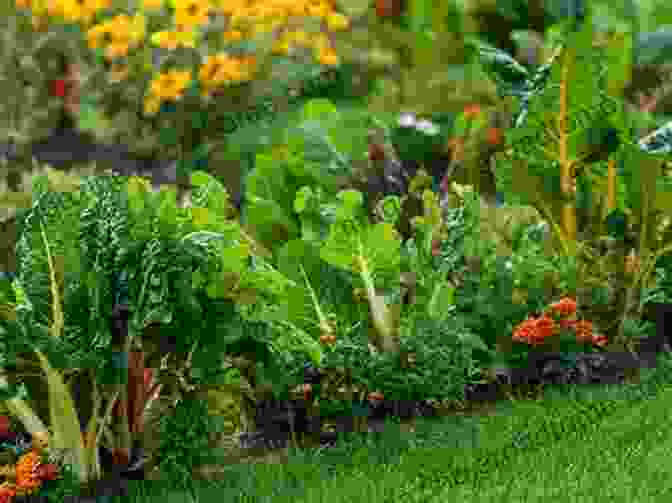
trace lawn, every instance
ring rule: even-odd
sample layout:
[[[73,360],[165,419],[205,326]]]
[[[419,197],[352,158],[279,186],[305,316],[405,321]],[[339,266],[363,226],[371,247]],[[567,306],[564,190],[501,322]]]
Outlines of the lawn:
[[[672,433],[660,427],[666,423],[672,403],[672,358],[663,354],[656,369],[643,369],[638,379],[629,384],[546,389],[541,399],[501,402],[487,415],[446,416],[439,419],[418,419],[413,432],[403,432],[394,424],[376,439],[352,439],[328,450],[294,451],[286,453],[287,463],[228,466],[217,480],[199,483],[195,495],[197,501],[224,501],[290,503],[342,503],[355,501],[382,502],[402,501],[406,503],[442,501],[480,502],[509,501],[611,501],[636,502],[657,501],[672,490],[672,466],[667,462],[672,450]],[[186,492],[171,490],[159,482],[153,481],[134,486],[133,501],[190,502]]]

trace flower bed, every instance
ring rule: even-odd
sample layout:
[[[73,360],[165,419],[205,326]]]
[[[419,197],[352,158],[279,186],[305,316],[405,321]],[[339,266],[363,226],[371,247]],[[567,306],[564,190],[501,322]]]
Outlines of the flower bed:
[[[471,185],[437,184],[426,170],[410,168],[398,159],[388,131],[398,127],[362,111],[339,110],[325,98],[310,101],[299,111],[291,128],[281,128],[284,137],[259,149],[245,189],[249,199],[244,223],[232,212],[222,183],[203,170],[190,172],[191,205],[181,206],[171,189],[154,192],[140,178],[101,177],[84,180],[78,191],[63,194],[44,179],[35,180],[17,248],[20,266],[17,279],[4,288],[12,308],[3,324],[3,355],[16,356],[23,345],[34,351],[47,378],[51,432],[18,395],[6,400],[34,438],[41,432],[66,449],[83,485],[95,483],[96,448],[110,418],[114,420],[121,458],[128,460],[133,435],[142,433],[144,406],[153,393],[145,367],[161,367],[160,378],[178,394],[162,421],[156,458],[171,478],[188,481],[211,428],[201,393],[215,380],[240,409],[248,392],[257,425],[279,440],[318,433],[314,418],[352,416],[355,430],[388,416],[412,417],[420,402],[457,402],[474,382],[500,363],[509,368],[507,386],[600,381],[606,363],[610,379],[624,379],[624,369],[608,356],[618,345],[651,329],[639,318],[653,270],[670,246],[661,242],[650,252],[644,223],[652,214],[641,194],[656,194],[656,182],[642,177],[636,191],[629,193],[626,170],[647,162],[645,173],[655,172],[654,159],[645,156],[658,146],[654,138],[627,149],[620,174],[611,160],[604,184],[583,180],[593,194],[607,187],[604,203],[610,217],[590,231],[600,239],[578,239],[574,173],[577,165],[598,163],[597,154],[568,159],[568,131],[542,135],[523,122],[529,115],[545,125],[551,105],[539,106],[532,88],[557,107],[561,125],[568,122],[567,88],[585,82],[569,78],[573,56],[593,55],[585,40],[567,33],[546,67],[533,76],[496,50],[485,50],[481,57],[526,85],[514,141],[488,129],[480,107],[467,105],[456,122],[453,161],[469,163]],[[141,48],[150,15],[116,15],[88,31],[87,43],[106,54],[92,65],[111,88],[121,85],[154,128],[148,135],[173,133],[185,110],[217,96],[217,88],[249,80],[254,58],[207,57],[203,67],[173,69],[135,81],[126,79],[129,68],[107,68],[106,63],[137,49],[134,71],[147,74],[155,53]],[[554,242],[526,223],[505,221],[505,247],[492,246],[497,229],[482,236],[482,213],[497,219],[506,209],[484,206],[475,177],[477,135],[493,148],[507,142],[507,157],[497,167],[507,194],[537,206],[548,223]],[[68,394],[62,369],[93,368],[90,412],[82,435],[78,403]],[[193,57],[195,33],[181,29],[151,37],[161,51],[184,49]],[[431,139],[427,157],[443,144],[433,124],[412,120]],[[191,11],[180,1],[158,13],[184,21]],[[610,126],[604,139],[606,156],[616,155],[615,127]],[[197,18],[208,19],[206,3],[193,2]],[[330,9],[325,2],[310,12],[324,18]],[[610,96],[597,94],[600,107],[614,104]],[[601,129],[603,117],[590,116],[591,127]],[[627,224],[628,215],[639,216],[641,226]],[[53,91],[65,99],[65,89],[58,82]],[[321,62],[333,64],[335,54],[328,52]],[[562,152],[562,159],[547,159],[549,152]],[[76,12],[65,8],[60,14],[71,19]],[[192,81],[192,69],[199,68],[199,82]],[[105,33],[114,43],[102,48]],[[373,126],[366,141],[361,130]],[[105,387],[101,405],[97,385]],[[607,241],[605,253],[594,251]],[[224,369],[224,358],[236,363]],[[152,122],[156,114],[168,122]],[[639,242],[629,234],[642,232]]]

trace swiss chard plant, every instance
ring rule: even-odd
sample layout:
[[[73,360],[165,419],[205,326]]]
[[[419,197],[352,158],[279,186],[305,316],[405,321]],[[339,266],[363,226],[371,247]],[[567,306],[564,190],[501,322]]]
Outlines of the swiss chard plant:
[[[534,205],[551,224],[557,251],[564,255],[579,258],[583,297],[585,302],[596,306],[595,316],[610,334],[622,334],[623,320],[641,309],[639,298],[640,288],[649,284],[652,268],[658,258],[670,251],[660,227],[669,216],[670,191],[664,178],[660,176],[660,167],[667,153],[666,126],[641,139],[632,137],[633,122],[623,100],[623,91],[631,75],[632,32],[622,29],[597,39],[590,11],[580,26],[561,24],[548,31],[547,40],[553,52],[550,61],[531,73],[504,52],[488,49],[481,51],[483,60],[493,72],[500,91],[520,107],[506,136],[506,152],[498,157],[496,171],[498,183],[508,195],[507,199]],[[624,295],[614,286],[620,284],[617,278],[628,274],[627,259],[632,249],[638,265]],[[612,285],[606,299],[599,300],[595,295],[605,283]],[[619,249],[617,254],[600,252],[605,244]]]
[[[155,194],[150,191],[146,182],[138,178],[93,177],[85,180],[78,192],[52,192],[43,178],[36,181],[32,207],[22,221],[18,246],[19,270],[15,285],[20,293],[15,302],[16,316],[3,319],[3,362],[11,362],[21,353],[35,352],[51,374],[62,377],[66,369],[81,371],[94,368],[94,405],[87,431],[92,443],[100,438],[116,399],[126,399],[128,375],[124,371],[130,350],[138,348],[188,361],[193,378],[198,384],[214,377],[225,353],[233,353],[241,340],[256,342],[263,348],[274,342],[272,330],[255,330],[255,320],[266,305],[279,303],[291,281],[253,253],[254,243],[237,222],[227,218],[226,191],[206,173],[198,172],[192,174],[193,207],[178,208],[174,189],[164,189]],[[127,304],[131,313],[127,336],[118,341],[111,329],[110,319],[119,302]],[[72,449],[79,434],[79,411],[68,420],[76,423],[68,438],[55,436],[55,446]],[[126,418],[121,416],[121,446],[128,448],[130,439]],[[46,433],[28,412],[21,414],[35,432]],[[108,404],[101,413],[99,390]],[[63,424],[52,413],[51,427]],[[172,386],[171,381],[159,374],[159,381]],[[118,291],[121,277],[126,290]],[[274,369],[270,360],[266,373]],[[161,337],[152,337],[157,328]]]

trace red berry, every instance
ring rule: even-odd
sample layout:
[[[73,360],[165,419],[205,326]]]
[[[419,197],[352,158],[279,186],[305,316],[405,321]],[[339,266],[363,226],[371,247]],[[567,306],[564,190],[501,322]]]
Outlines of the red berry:
[[[65,79],[58,79],[53,82],[52,89],[52,95],[62,98],[66,97],[67,85]]]

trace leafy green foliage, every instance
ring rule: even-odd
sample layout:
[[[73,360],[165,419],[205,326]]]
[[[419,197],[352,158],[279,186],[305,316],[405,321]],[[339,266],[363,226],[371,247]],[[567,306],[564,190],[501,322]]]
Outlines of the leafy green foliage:
[[[448,323],[455,327],[460,327],[461,343],[472,347],[472,357],[478,361],[487,364],[498,358],[512,363],[518,356],[507,351],[514,326],[531,314],[540,311],[553,296],[573,291],[576,286],[576,266],[572,260],[562,256],[548,255],[543,239],[543,230],[536,224],[525,222],[513,226],[510,255],[501,255],[494,246],[491,239],[484,239],[480,222],[480,205],[476,195],[467,193],[464,204],[446,211],[445,220],[445,236],[441,244],[440,255],[436,258],[438,271],[456,285]]]
[[[106,346],[106,341],[94,338],[86,342],[85,333],[98,333],[94,326],[89,326],[88,312],[80,306],[90,304],[99,309],[101,304],[95,304],[95,299],[100,293],[93,284],[88,284],[83,278],[86,265],[82,263],[78,243],[82,226],[87,224],[80,217],[82,198],[75,192],[49,192],[43,184],[35,183],[33,208],[24,215],[21,224],[21,233],[17,248],[19,270],[17,280],[25,294],[25,302],[16,307],[19,323],[24,327],[32,327],[33,333],[44,332],[51,323],[51,307],[52,299],[46,252],[40,233],[40,224],[46,224],[48,241],[56,264],[57,279],[65,304],[71,306],[77,305],[79,309],[66,308],[64,313],[66,329],[61,342],[66,348],[64,353],[72,355],[71,368],[92,364]],[[50,358],[59,369],[64,362],[54,354],[49,354]],[[51,337],[41,338],[43,345]],[[38,341],[28,337],[26,341]]]
[[[294,208],[296,194],[305,187],[319,186],[327,195],[336,194],[341,178],[349,174],[353,162],[361,162],[367,150],[366,137],[368,122],[363,110],[338,111],[328,100],[311,100],[296,115],[296,122],[285,131],[284,136],[271,150],[267,149],[256,155],[254,168],[246,180],[246,222],[251,226],[262,243],[269,246],[275,240],[285,241],[298,237],[301,230]]]
[[[267,306],[284,298],[288,282],[281,273],[258,257],[252,256],[248,237],[237,222],[228,219],[228,208],[225,189],[205,173],[195,172],[194,177],[193,208],[177,208],[175,191],[164,189],[154,195],[143,180],[106,177],[88,179],[77,193],[50,192],[47,186],[35,184],[35,202],[23,221],[19,249],[20,269],[17,281],[24,294],[17,302],[17,324],[3,324],[3,335],[10,335],[2,355],[9,358],[36,345],[45,349],[57,368],[78,368],[94,365],[101,370],[95,376],[102,382],[115,382],[112,352],[121,349],[112,347],[109,320],[120,278],[124,277],[128,288],[124,294],[132,312],[129,335],[142,337],[147,343],[152,337],[144,329],[152,324],[160,326],[160,340],[151,341],[164,351],[184,355],[195,350],[192,371],[200,383],[221,377],[207,371],[227,351],[236,352],[236,345],[245,340],[257,344],[270,355],[264,360],[261,350],[255,352],[267,375],[266,381],[279,381],[272,372],[273,362],[269,350],[276,334],[262,321],[256,321]],[[61,258],[60,288],[64,288],[65,331],[61,341],[48,336],[50,296],[45,256],[39,244],[36,228],[44,220],[47,224],[54,257]]]
[[[340,204],[336,209],[336,221],[331,225],[329,235],[322,247],[320,254],[321,258],[331,265],[348,271],[359,272],[358,257],[366,260],[368,267],[373,275],[379,278],[399,278],[400,255],[399,248],[401,243],[395,229],[391,224],[383,222],[370,225],[363,206],[362,194],[356,191],[345,190],[339,193],[338,197]]]
[[[186,398],[179,401],[172,415],[162,417],[160,421],[160,444],[157,455],[159,460],[159,470],[166,477],[165,481],[171,484],[172,488],[182,489],[191,487],[192,479],[192,469],[207,460],[209,434],[213,431],[211,418],[207,415],[207,405],[204,401],[193,398]]]

